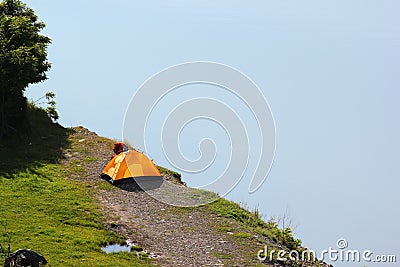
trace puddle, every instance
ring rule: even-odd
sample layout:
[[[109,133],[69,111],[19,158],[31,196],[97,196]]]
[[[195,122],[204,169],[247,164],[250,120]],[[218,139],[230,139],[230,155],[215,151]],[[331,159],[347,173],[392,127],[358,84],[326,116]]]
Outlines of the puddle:
[[[114,244],[110,244],[101,248],[104,252],[108,253],[119,252],[131,252],[131,246],[127,245]]]

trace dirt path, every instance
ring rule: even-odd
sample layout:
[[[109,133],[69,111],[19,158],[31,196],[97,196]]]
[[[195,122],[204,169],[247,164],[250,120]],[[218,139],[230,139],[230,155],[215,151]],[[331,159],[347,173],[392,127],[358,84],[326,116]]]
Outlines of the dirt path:
[[[144,192],[139,190],[136,186],[131,184],[124,186],[122,190],[117,190],[110,192],[103,190],[98,196],[103,205],[105,213],[111,222],[115,217],[118,224],[117,231],[122,233],[131,241],[144,247],[152,257],[155,257],[162,266],[224,266],[222,260],[214,256],[215,251],[222,253],[224,252],[231,251],[234,244],[227,242],[224,236],[213,230],[217,219],[210,214],[205,215],[204,211],[200,209],[189,209],[175,208],[157,201],[153,199]]]

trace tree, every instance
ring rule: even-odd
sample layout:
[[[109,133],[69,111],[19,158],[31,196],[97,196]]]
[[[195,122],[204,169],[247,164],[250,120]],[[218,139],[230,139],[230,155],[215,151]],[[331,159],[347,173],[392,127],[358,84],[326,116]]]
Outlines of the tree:
[[[25,4],[18,0],[3,0],[0,4],[0,139],[8,135],[20,133],[29,129],[27,117],[27,101],[24,96],[24,92],[29,84],[42,82],[47,79],[46,72],[50,69],[51,65],[47,60],[47,47],[52,42],[50,38],[39,33],[46,25],[40,21],[34,11]]]

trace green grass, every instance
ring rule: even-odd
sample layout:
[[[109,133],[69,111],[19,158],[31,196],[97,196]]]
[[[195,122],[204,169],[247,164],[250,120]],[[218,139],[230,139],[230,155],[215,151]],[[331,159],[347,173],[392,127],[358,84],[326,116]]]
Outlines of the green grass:
[[[24,171],[27,169],[35,170],[35,168],[51,163],[57,163],[62,156],[62,150],[69,145],[68,136],[70,130],[64,128],[57,124],[53,124],[42,109],[29,105],[29,111],[28,115],[30,123],[30,134],[22,138],[15,137],[14,139],[0,140],[0,176],[9,177],[20,171]]]
[[[216,201],[208,205],[208,208],[219,216],[235,220],[243,227],[250,232],[262,235],[277,243],[284,245],[289,249],[301,249],[301,241],[297,239],[293,236],[290,228],[283,229],[279,229],[276,222],[272,221],[266,222],[261,219],[257,209],[251,212],[241,207],[237,203],[221,198]],[[246,239],[252,236],[244,232],[240,232],[238,233],[234,233],[234,237]],[[225,231],[230,231],[229,227],[221,225],[220,230]]]
[[[155,266],[145,257],[138,258],[135,253],[115,253],[107,254],[101,251],[101,246],[113,242],[124,243],[123,237],[105,228],[102,224],[102,216],[99,211],[99,207],[84,184],[64,178],[72,171],[59,163],[62,158],[62,149],[68,147],[68,130],[50,122],[43,110],[30,106],[31,133],[23,139],[3,140],[0,145],[0,221],[7,224],[7,231],[11,237],[11,252],[20,248],[27,248],[32,249],[42,254],[52,266]],[[0,235],[0,243],[6,247],[8,242],[4,236]],[[4,261],[4,255],[1,255],[0,260]],[[0,229],[0,233],[5,229]]]
[[[206,206],[206,207],[217,215],[223,218],[216,227],[220,232],[227,233],[239,247],[244,257],[253,258],[257,256],[256,253],[259,249],[262,249],[264,245],[268,245],[269,248],[278,250],[283,249],[287,251],[296,250],[300,253],[307,249],[301,246],[301,241],[294,237],[290,228],[280,229],[275,221],[273,220],[266,222],[261,219],[258,210],[256,209],[251,212],[242,207],[238,204],[228,200],[221,198],[216,201]],[[288,266],[298,267],[301,266],[319,266],[317,262],[310,263],[306,263],[299,261],[287,261],[284,263]],[[229,220],[233,220],[237,222],[240,227],[233,227]],[[268,263],[272,264],[277,263],[276,259],[276,255],[274,255],[273,260]],[[270,240],[266,242],[265,239],[258,238],[262,236]],[[261,264],[259,266],[266,266]],[[252,247],[250,250],[247,248]]]
[[[215,257],[216,257],[220,259],[231,259],[233,256],[229,254],[220,252],[218,252],[217,251],[213,253]]]
[[[164,167],[160,166],[157,165],[157,167],[162,174],[165,175],[170,175],[177,179],[181,179],[181,174],[171,170]]]

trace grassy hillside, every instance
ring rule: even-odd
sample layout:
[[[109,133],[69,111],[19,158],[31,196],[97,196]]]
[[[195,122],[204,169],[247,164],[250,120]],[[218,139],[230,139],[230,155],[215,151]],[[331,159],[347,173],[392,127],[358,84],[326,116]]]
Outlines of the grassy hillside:
[[[18,139],[3,141],[0,145],[0,221],[7,226],[7,231],[11,237],[11,251],[21,248],[30,248],[44,255],[52,266],[155,266],[149,264],[149,260],[144,259],[138,260],[136,254],[122,253],[106,254],[100,250],[102,245],[112,242],[123,242],[124,238],[105,228],[101,221],[102,217],[98,210],[98,205],[83,184],[76,181],[65,179],[70,173],[77,170],[67,168],[59,163],[62,158],[62,150],[69,146],[68,135],[72,131],[51,123],[44,112],[33,107],[30,111],[30,119],[32,123],[32,134],[23,140]],[[3,237],[0,243],[7,247],[7,238]]]
[[[50,121],[41,109],[30,107],[31,135],[23,139],[8,140],[0,142],[0,221],[11,238],[11,251],[21,248],[30,248],[44,255],[52,266],[175,266],[179,264],[198,266],[206,262],[217,262],[221,266],[268,266],[274,264],[280,266],[326,266],[318,261],[303,262],[295,261],[280,262],[275,260],[260,263],[255,255],[267,244],[270,248],[302,251],[301,242],[292,236],[290,229],[280,230],[274,222],[265,222],[260,219],[257,211],[249,212],[235,203],[222,199],[201,207],[193,208],[177,208],[159,203],[142,192],[115,187],[97,177],[108,158],[113,141],[96,135],[81,127],[66,129]],[[107,254],[101,251],[101,246],[116,242],[123,243],[126,238],[132,239],[147,251],[162,254],[151,259],[145,256],[137,257],[136,253],[117,253]],[[180,175],[161,167],[161,172],[179,181]],[[0,237],[0,242],[4,247],[8,243],[7,235]]]

